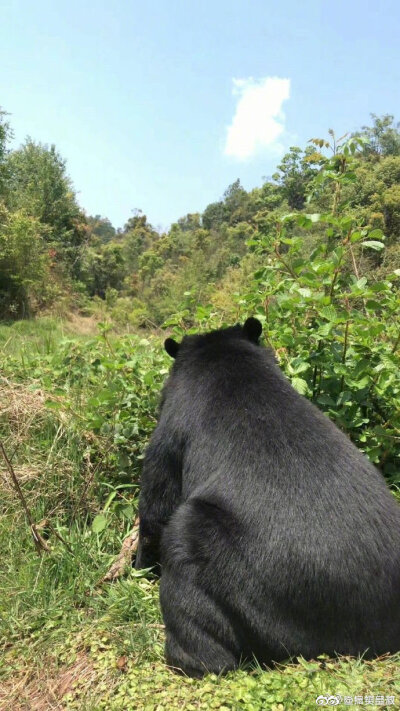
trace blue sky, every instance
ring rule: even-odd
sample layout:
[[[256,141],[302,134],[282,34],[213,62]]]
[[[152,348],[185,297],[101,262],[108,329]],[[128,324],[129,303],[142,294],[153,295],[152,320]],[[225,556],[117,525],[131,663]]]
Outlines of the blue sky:
[[[9,112],[17,146],[28,135],[43,142],[54,143],[64,156],[80,202],[88,213],[107,216],[120,227],[137,207],[144,211],[155,226],[166,226],[186,213],[203,210],[208,203],[218,199],[238,176],[247,189],[262,184],[262,177],[272,175],[280,156],[291,144],[304,145],[311,136],[324,136],[330,126],[338,132],[351,131],[368,122],[370,113],[392,113],[400,120],[400,3],[396,0],[384,0],[370,4],[360,0],[212,0],[92,0],[85,3],[74,0],[3,0],[0,18],[0,105]]]

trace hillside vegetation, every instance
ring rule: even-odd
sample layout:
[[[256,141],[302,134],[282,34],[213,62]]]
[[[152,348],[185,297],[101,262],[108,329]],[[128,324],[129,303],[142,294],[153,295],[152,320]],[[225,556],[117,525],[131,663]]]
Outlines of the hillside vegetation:
[[[79,206],[64,161],[55,148],[40,144],[29,138],[18,150],[8,150],[12,131],[3,111],[0,118],[0,316],[5,319],[37,314],[51,307],[61,314],[73,306],[90,313],[107,305],[113,321],[132,327],[161,325],[181,304],[192,318],[198,305],[212,305],[224,319],[237,316],[238,303],[248,290],[251,276],[265,261],[254,242],[276,233],[276,223],[287,213],[336,213],[369,230],[381,230],[385,237],[385,249],[377,253],[366,250],[357,253],[358,272],[375,280],[390,274],[400,266],[400,131],[392,116],[373,117],[373,125],[359,130],[359,141],[350,161],[342,166],[340,156],[346,137],[337,140],[331,130],[328,141],[313,140],[305,149],[293,146],[283,158],[272,178],[249,192],[243,189],[239,179],[227,188],[221,200],[207,206],[203,213],[187,214],[172,225],[167,233],[158,233],[139,210],[135,210],[122,229],[115,229],[106,217],[86,215]],[[324,239],[324,222],[302,225],[305,255]],[[335,179],[345,168],[345,174],[337,192]]]
[[[156,421],[159,394],[171,363],[161,347],[166,332],[177,335],[229,324],[253,314],[263,322],[265,343],[273,348],[282,369],[298,391],[315,402],[383,472],[395,496],[399,495],[400,473],[400,133],[391,116],[376,118],[356,136],[312,140],[304,150],[295,147],[284,157],[271,180],[247,193],[236,180],[220,200],[208,206],[202,214],[188,214],[162,235],[137,211],[119,231],[104,217],[86,215],[78,205],[64,162],[55,149],[29,141],[17,150],[9,151],[11,130],[4,113],[0,126],[0,413],[0,545],[2,560],[0,579],[0,709],[167,710],[171,709],[274,710],[315,708],[318,695],[360,698],[371,708],[389,708],[400,700],[399,656],[371,662],[347,659],[296,660],[270,673],[254,665],[221,679],[211,675],[200,682],[175,676],[163,663],[163,628],[158,605],[158,584],[151,575],[128,568],[113,583],[102,580],[135,522],[142,456]]]

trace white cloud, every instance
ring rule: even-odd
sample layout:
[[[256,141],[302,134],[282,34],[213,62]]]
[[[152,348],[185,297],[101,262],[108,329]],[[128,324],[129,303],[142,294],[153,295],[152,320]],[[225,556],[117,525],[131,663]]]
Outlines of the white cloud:
[[[257,79],[250,78],[244,79],[233,79],[233,94],[239,96],[234,117],[228,129],[224,151],[225,155],[244,160],[251,157],[261,150],[266,149],[279,150],[283,148],[278,140],[284,131],[284,122],[285,118],[282,108],[282,103],[290,97],[290,79],[274,77],[268,77]]]

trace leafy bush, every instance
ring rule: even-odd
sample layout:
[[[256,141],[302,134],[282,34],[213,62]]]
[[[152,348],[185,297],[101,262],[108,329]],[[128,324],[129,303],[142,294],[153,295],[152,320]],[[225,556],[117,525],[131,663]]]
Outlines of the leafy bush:
[[[51,260],[43,238],[45,229],[36,218],[31,217],[22,211],[12,213],[0,206],[0,315],[4,318],[19,316],[28,317],[42,306],[48,299],[51,293],[48,279],[50,272]]]
[[[359,267],[360,261],[365,252],[384,250],[384,236],[380,229],[370,231],[346,213],[342,196],[349,184],[354,184],[357,179],[354,169],[361,142],[356,137],[336,145],[332,157],[323,159],[323,168],[314,179],[313,190],[331,195],[332,211],[324,214],[293,213],[277,219],[274,223],[260,214],[258,231],[247,243],[256,253],[262,266],[256,270],[247,289],[235,297],[239,319],[255,313],[263,323],[266,340],[273,348],[281,365],[297,390],[311,399],[335,421],[385,474],[392,483],[400,484],[400,321],[400,269],[378,281],[362,274]],[[183,333],[188,327],[220,325],[215,309],[200,307],[194,320],[187,306],[166,322]],[[316,243],[310,238],[316,228],[322,237]],[[317,138],[316,145],[329,145]]]
[[[38,457],[49,445],[49,437],[60,427],[58,442],[55,452],[66,449],[75,462],[74,476],[69,481],[67,476],[61,490],[64,502],[65,517],[69,518],[71,510],[84,516],[98,506],[103,507],[111,490],[117,492],[116,505],[127,490],[133,494],[137,491],[140,463],[149,434],[154,427],[160,389],[168,369],[167,357],[161,347],[154,348],[149,340],[135,335],[116,338],[111,334],[109,324],[100,324],[100,334],[97,338],[81,339],[63,337],[55,342],[48,341],[48,350],[35,350],[29,342],[26,348],[5,356],[3,363],[3,373],[23,383],[28,377],[34,389],[46,394],[46,407],[49,414],[53,414],[53,423],[47,419],[37,439],[42,443]],[[39,487],[42,504],[41,515],[46,516],[46,507],[54,505],[54,490],[46,485],[43,490]],[[86,497],[89,476],[90,482],[90,498]],[[33,453],[25,452],[31,463]],[[133,519],[132,509],[128,518]]]

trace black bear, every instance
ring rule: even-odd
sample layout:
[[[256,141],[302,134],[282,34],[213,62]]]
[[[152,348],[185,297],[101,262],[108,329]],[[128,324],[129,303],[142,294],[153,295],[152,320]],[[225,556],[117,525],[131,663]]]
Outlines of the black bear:
[[[164,387],[158,424],[154,432],[145,457],[139,505],[140,531],[136,568],[161,564],[160,602],[166,629],[166,663],[192,677],[234,669],[241,661],[254,658],[268,666],[298,654],[311,659],[322,653],[372,656],[400,651],[400,508],[376,468],[322,412],[295,391],[279,369],[271,352],[258,344],[262,328],[258,320],[250,317],[244,324],[202,335],[185,336],[180,345],[170,338],[165,341],[166,351],[175,359],[169,379]]]

